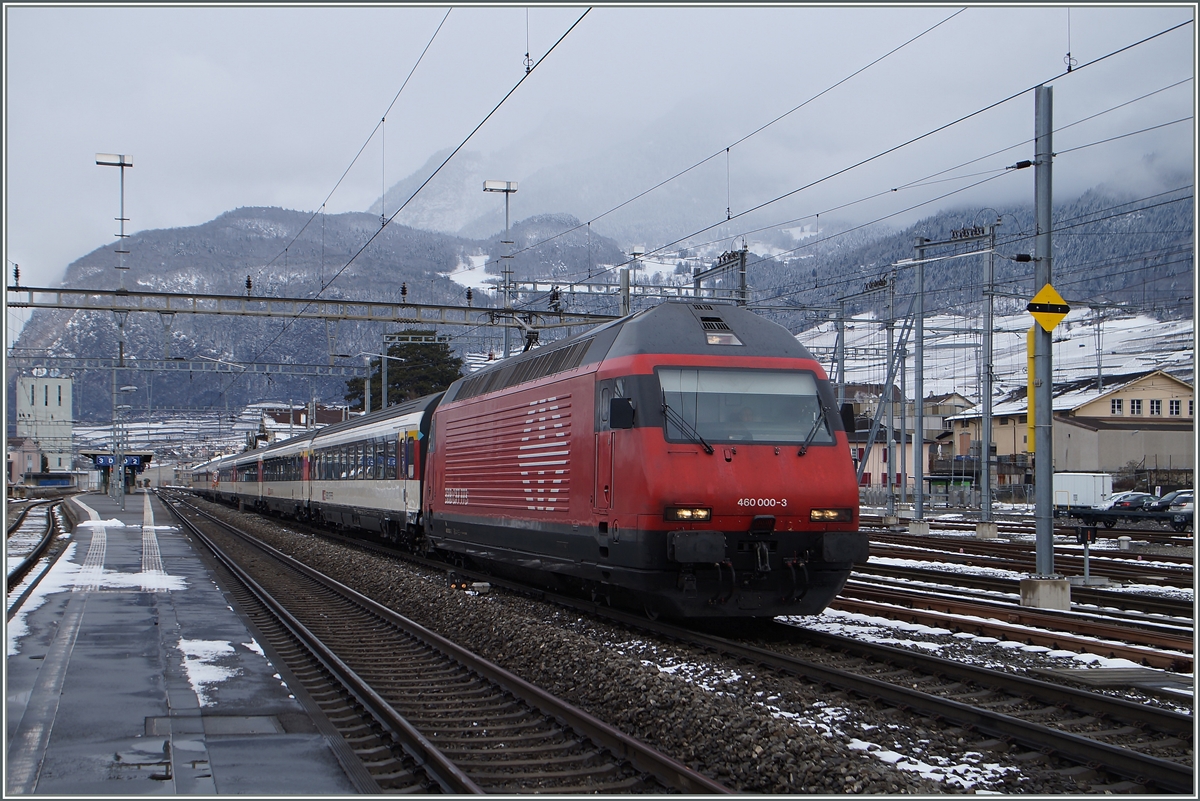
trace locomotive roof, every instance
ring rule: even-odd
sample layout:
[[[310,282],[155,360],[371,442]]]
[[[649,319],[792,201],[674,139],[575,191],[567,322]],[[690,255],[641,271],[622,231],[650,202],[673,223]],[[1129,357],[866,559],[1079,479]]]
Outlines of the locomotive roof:
[[[730,304],[683,302],[672,301],[663,303],[617,322],[619,330],[612,345],[604,355],[609,358],[628,355],[659,354],[770,356],[811,359],[811,353],[784,327],[742,307]],[[709,334],[732,333],[742,345],[710,344]]]
[[[784,327],[744,308],[730,304],[667,301],[645,310],[543,347],[532,350],[458,380],[446,392],[446,402],[465,399],[610,358],[644,354],[771,356],[812,359],[811,353]],[[732,334],[740,344],[710,344],[710,334]]]

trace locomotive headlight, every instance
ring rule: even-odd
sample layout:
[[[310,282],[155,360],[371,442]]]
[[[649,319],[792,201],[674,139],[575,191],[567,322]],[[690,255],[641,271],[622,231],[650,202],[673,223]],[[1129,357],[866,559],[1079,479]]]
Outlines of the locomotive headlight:
[[[810,520],[813,522],[848,522],[852,520],[852,511],[849,509],[813,509],[810,513]]]
[[[699,507],[667,507],[665,511],[665,519],[669,521],[698,522],[703,521],[707,521],[711,519],[711,508]]]

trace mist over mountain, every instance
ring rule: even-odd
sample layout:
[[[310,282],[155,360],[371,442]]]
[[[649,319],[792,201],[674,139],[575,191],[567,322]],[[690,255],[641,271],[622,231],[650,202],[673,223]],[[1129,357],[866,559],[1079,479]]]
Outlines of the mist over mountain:
[[[442,190],[435,179],[422,193],[420,228],[403,212],[381,232],[378,210],[328,216],[276,208],[238,208],[199,226],[138,232],[129,238],[125,287],[144,291],[244,295],[248,276],[255,296],[400,302],[404,286],[408,303],[465,305],[465,273],[474,268],[474,307],[501,306],[501,298],[478,281],[480,271],[497,278],[509,247],[503,244],[503,197],[481,191],[484,178],[507,180],[478,158],[453,159]],[[747,277],[753,304],[776,308],[761,312],[797,333],[829,319],[842,298],[848,314],[880,308],[881,294],[861,296],[865,284],[891,274],[894,265],[915,257],[915,237],[946,241],[954,230],[1001,221],[997,235],[997,309],[1025,308],[1032,290],[1033,264],[1011,261],[1012,255],[1034,253],[1032,205],[941,212],[902,229],[827,220],[768,230],[736,240],[749,251]],[[1070,303],[1104,303],[1165,318],[1190,318],[1193,304],[1193,200],[1189,189],[1139,201],[1098,191],[1055,203],[1053,283]],[[362,365],[361,352],[379,353],[385,326],[177,314],[168,332],[158,314],[133,313],[125,324],[126,358],[163,359],[168,341],[171,357],[203,357],[236,363],[328,364],[333,353],[337,364]],[[573,209],[601,201],[561,189],[560,209],[514,211],[526,183],[513,198],[514,279],[544,278],[562,285],[567,310],[616,313],[616,296],[571,292],[571,282],[618,282],[616,267],[627,262],[634,245],[671,239],[639,239],[652,230],[669,230],[693,211],[667,202],[632,228],[634,240],[602,235],[599,226],[582,224]],[[344,379],[195,374],[183,380],[130,371],[122,375],[146,389],[154,408],[236,409],[259,400],[342,401]],[[38,310],[22,332],[13,352],[83,357],[115,357],[118,329],[111,313]],[[973,313],[983,297],[983,256],[932,262],[925,266],[926,313]],[[653,252],[639,265],[637,282],[690,284],[693,269],[709,267],[730,242],[715,240],[706,245]],[[112,248],[106,245],[71,263],[63,286],[114,290],[121,282]],[[99,370],[76,373],[76,419],[106,421],[111,413],[111,374]],[[454,329],[452,347],[460,354],[499,352],[500,328]],[[915,287],[914,269],[896,266],[897,316],[904,316]],[[415,174],[388,191],[388,204],[419,186]],[[514,302],[519,308],[548,309],[546,296],[522,296]],[[563,335],[546,331],[544,341]],[[10,390],[16,374],[10,362]]]

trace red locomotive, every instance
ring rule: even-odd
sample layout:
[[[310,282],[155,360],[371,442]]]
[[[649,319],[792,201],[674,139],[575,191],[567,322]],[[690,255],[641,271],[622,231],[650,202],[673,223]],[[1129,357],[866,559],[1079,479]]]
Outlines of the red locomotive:
[[[847,442],[826,375],[808,351],[782,327],[734,305],[669,302],[506,362],[452,384],[433,412],[421,508],[426,545],[520,578],[545,582],[677,617],[769,616],[820,612],[841,589],[854,563],[868,560],[868,536],[859,530],[858,492]]]

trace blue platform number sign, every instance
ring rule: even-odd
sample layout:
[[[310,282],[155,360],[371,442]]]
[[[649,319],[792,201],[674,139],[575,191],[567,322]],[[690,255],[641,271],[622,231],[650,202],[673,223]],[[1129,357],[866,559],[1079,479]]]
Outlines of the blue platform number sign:
[[[112,467],[115,463],[115,457],[110,455],[98,455],[94,457],[96,467]]]
[[[124,465],[127,467],[141,467],[141,458],[138,456],[134,456],[126,455],[125,458]]]

